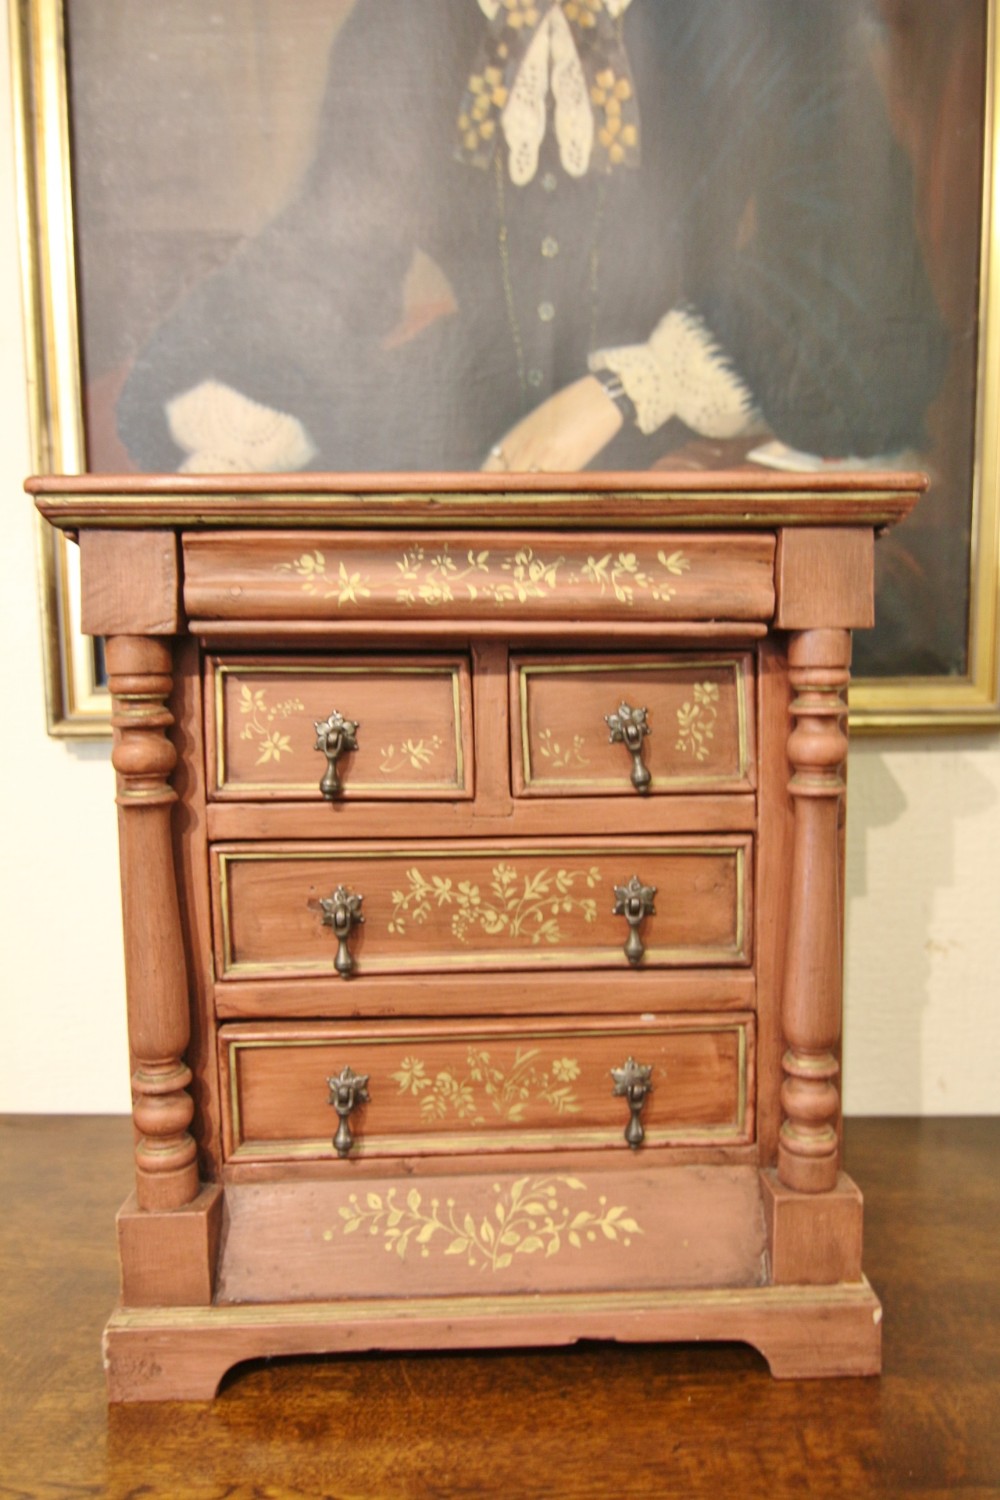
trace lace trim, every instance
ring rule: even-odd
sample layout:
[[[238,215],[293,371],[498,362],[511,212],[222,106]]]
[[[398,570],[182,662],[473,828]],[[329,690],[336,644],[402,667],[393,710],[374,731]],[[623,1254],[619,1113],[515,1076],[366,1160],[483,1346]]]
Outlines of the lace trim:
[[[178,472],[184,473],[260,473],[302,470],[317,451],[305,428],[297,418],[260,404],[219,381],[207,380],[178,395],[166,404],[165,411],[172,439],[187,455]]]
[[[632,0],[605,0],[605,7],[611,16],[616,19],[625,12]],[[501,0],[477,0],[479,7],[486,17],[491,21],[495,18],[500,8]]]
[[[663,318],[646,344],[597,351],[588,358],[591,371],[606,368],[618,374],[637,411],[637,425],[644,434],[651,434],[674,416],[700,435],[724,440],[751,433],[761,421],[750,389],[734,371],[702,320],[692,312],[675,308]]]
[[[457,118],[457,159],[482,169],[491,166],[501,135],[506,142],[510,178],[517,187],[530,183],[537,173],[540,148],[548,126],[548,102],[550,91],[555,103],[553,129],[563,168],[571,178],[640,165],[640,119],[631,72],[618,24],[629,0],[494,0],[482,5],[490,23],[463,95]]]
[[[563,167],[572,178],[585,176],[590,162],[595,132],[594,114],[580,58],[567,21],[561,9],[555,7],[551,17],[552,90],[555,101],[554,127]]]
[[[555,128],[562,165],[569,175],[580,178],[587,173],[594,141],[594,116],[584,72],[571,30],[560,6],[555,4],[536,32],[516,78],[500,120],[508,148],[510,178],[515,185],[522,186],[533,180],[537,170],[539,151],[545,135],[550,77],[555,104]]]

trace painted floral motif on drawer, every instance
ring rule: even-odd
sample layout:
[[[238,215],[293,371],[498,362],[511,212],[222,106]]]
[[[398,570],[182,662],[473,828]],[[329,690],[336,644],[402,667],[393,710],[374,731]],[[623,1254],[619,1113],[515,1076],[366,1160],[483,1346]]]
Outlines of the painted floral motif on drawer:
[[[241,728],[239,738],[243,741],[250,741],[258,752],[255,765],[259,766],[280,761],[283,755],[291,753],[293,748],[291,736],[272,726],[278,721],[302,714],[306,707],[299,696],[288,697],[275,703],[269,702],[269,693],[264,688],[254,688],[243,682],[240,686],[238,703],[240,713],[248,720]]]
[[[692,699],[684,702],[676,711],[678,734],[675,749],[692,755],[699,762],[707,760],[710,754],[710,743],[713,739],[719,711],[720,689],[718,682],[706,681],[694,684]]]
[[[477,928],[491,936],[504,934],[513,939],[528,939],[534,946],[543,943],[558,944],[562,938],[558,915],[576,912],[590,925],[597,919],[597,899],[575,895],[574,887],[596,888],[602,875],[597,866],[575,871],[562,868],[552,871],[546,868],[519,876],[515,867],[502,862],[492,868],[490,883],[485,893],[479,884],[466,880],[453,882],[451,877],[433,875],[428,879],[416,865],[406,871],[407,889],[392,891],[392,911],[388,926],[389,933],[403,934],[408,919],[419,925],[427,921],[433,907],[452,908],[451,931],[459,942],[467,943],[470,930]]]
[[[398,1083],[400,1095],[408,1094],[419,1100],[421,1117],[429,1123],[453,1116],[477,1126],[487,1124],[487,1115],[481,1111],[489,1108],[493,1115],[510,1122],[520,1122],[532,1105],[548,1106],[558,1115],[578,1113],[581,1107],[572,1086],[582,1071],[578,1060],[567,1056],[555,1057],[546,1067],[538,1048],[518,1049],[511,1062],[501,1062],[492,1051],[469,1046],[465,1069],[451,1068],[428,1072],[426,1062],[418,1056],[404,1056],[400,1068],[390,1076]]]
[[[442,605],[464,599],[471,602],[487,600],[500,607],[550,598],[563,586],[603,595],[611,593],[617,602],[630,607],[640,593],[657,602],[670,601],[677,591],[673,581],[689,571],[692,563],[682,550],[658,550],[652,563],[631,550],[569,559],[563,554],[544,554],[529,545],[506,553],[483,549],[457,554],[446,544],[429,553],[420,545],[404,553],[394,563],[397,574],[396,603],[407,604]],[[369,574],[350,570],[342,559],[334,565],[321,550],[315,549],[290,562],[276,564],[277,570],[298,576],[303,593],[319,596],[341,608],[369,599],[378,582]]]

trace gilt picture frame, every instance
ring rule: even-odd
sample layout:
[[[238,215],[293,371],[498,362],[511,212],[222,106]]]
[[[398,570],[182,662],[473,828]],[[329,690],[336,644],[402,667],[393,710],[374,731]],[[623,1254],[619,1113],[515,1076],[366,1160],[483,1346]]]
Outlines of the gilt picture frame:
[[[941,398],[930,425],[951,435],[927,500],[923,538],[908,523],[879,548],[883,651],[869,674],[863,642],[851,699],[852,724],[863,731],[962,730],[1000,724],[1000,198],[996,112],[998,0],[965,0],[948,10],[955,26],[965,25],[966,47],[956,35],[952,73],[935,77],[930,106],[917,108],[927,55],[942,48],[919,33],[929,0],[872,0],[873,11],[890,32],[902,13],[909,49],[883,79],[899,136],[913,155],[920,247],[938,234],[950,286],[968,298],[953,314],[953,396]],[[108,436],[108,391],[117,381],[112,356],[100,370],[93,352],[106,328],[108,348],[116,347],[108,309],[119,289],[90,270],[108,258],[101,204],[94,210],[94,149],[102,143],[95,111],[103,89],[79,86],[107,69],[102,96],[111,97],[132,61],[160,55],[160,73],[175,92],[186,49],[201,45],[187,24],[171,27],[167,62],[162,59],[167,32],[142,36],[151,8],[126,0],[101,5],[103,34],[80,32],[87,6],[74,8],[69,33],[64,0],[9,0],[12,29],[26,332],[34,466],[38,472],[69,473],[117,469],[115,438]],[[228,74],[214,81],[215,114],[206,123],[230,195],[170,198],[155,168],[155,136],[130,147],[144,172],[131,228],[116,241],[140,278],[145,254],[176,259],[164,246],[163,222],[196,223],[199,254],[211,272],[235,246],[261,232],[308,169],[312,139],[300,113],[293,128],[266,122],[255,142],[225,139],[226,87],[245,97],[247,76],[266,65],[283,68],[272,97],[305,96],[318,101],[349,0],[318,8],[286,1],[271,6],[282,42],[226,49]],[[107,735],[109,707],[99,655],[76,626],[78,579],[74,547],[40,522],[39,551],[49,727],[54,735]],[[955,643],[939,662],[908,649],[906,609],[894,610],[895,597],[908,591],[920,601],[920,612],[960,621]],[[943,158],[959,195],[943,202],[941,184],[921,166]],[[705,443],[678,448],[678,467],[700,463]],[[177,141],[153,107],[144,111],[167,137],[163,152],[177,152]],[[252,207],[239,189],[251,170],[256,178]],[[958,241],[943,234],[941,221],[961,223]],[[210,12],[184,3],[173,16]],[[723,442],[719,466],[733,466]],[[969,115],[971,74],[976,118]],[[140,76],[136,96],[149,93]],[[108,36],[125,50],[116,57]],[[656,467],[673,466],[669,452]]]

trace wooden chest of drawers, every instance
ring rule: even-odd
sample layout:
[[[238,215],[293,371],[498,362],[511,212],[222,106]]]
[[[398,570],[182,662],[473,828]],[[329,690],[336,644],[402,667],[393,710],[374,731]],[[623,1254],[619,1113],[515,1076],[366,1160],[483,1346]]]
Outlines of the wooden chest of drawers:
[[[734,477],[599,492],[557,483],[487,494],[456,481],[407,487],[339,480],[48,480],[32,484],[45,515],[81,539],[85,629],[105,637],[114,712],[136,1135],[136,1189],[118,1217],[123,1297],[105,1336],[112,1399],[210,1396],[229,1365],[262,1354],[615,1339],[744,1339],[761,1349],[776,1375],[871,1373],[880,1367],[880,1307],[861,1271],[861,1196],[839,1168],[840,884],[849,630],[872,623],[872,537],[914,503],[918,479],[754,482]]]

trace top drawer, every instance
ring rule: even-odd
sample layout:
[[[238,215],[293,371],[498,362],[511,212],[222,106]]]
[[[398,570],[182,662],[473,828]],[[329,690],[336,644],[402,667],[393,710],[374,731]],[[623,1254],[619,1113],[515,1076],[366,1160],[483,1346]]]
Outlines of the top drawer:
[[[335,766],[342,788],[337,799],[460,799],[473,795],[472,721],[469,664],[462,654],[410,657],[339,655],[322,657],[217,657],[209,659],[207,690],[209,796],[220,800],[269,799],[321,801],[320,783],[328,763],[317,747],[317,724],[326,721],[335,710],[357,724],[357,748],[340,755]]]
[[[524,796],[624,795],[718,791],[739,793],[755,786],[753,654],[730,652],[703,654],[592,653],[566,656],[516,655],[511,657],[510,680],[514,793]]]
[[[566,622],[621,621],[659,625],[666,621],[769,622],[774,612],[774,536],[766,533],[682,532],[655,535],[527,532],[485,537],[481,531],[390,534],[233,532],[190,533],[184,537],[184,607],[197,629],[218,621],[249,621],[264,629],[280,620],[308,621],[338,633],[369,622],[435,620],[490,621],[501,625],[542,620]]]

